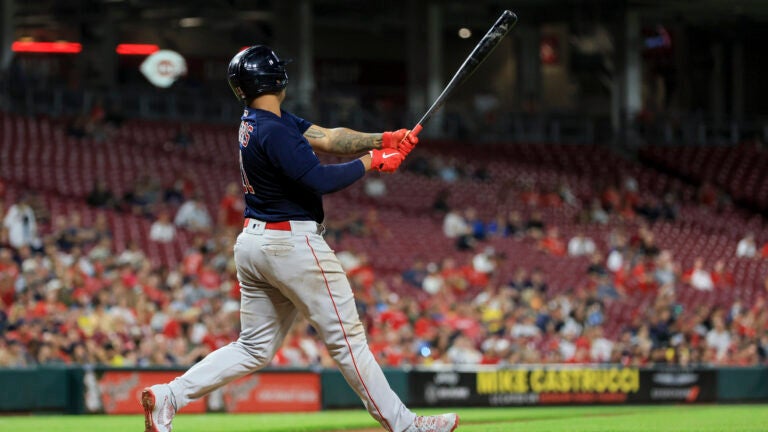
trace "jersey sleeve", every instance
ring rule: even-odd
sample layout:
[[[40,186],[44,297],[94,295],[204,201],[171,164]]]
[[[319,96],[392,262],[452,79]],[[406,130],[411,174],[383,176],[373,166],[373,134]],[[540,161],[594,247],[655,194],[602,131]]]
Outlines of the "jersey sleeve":
[[[318,158],[305,138],[297,131],[281,125],[269,129],[271,130],[264,136],[264,150],[271,163],[282,171],[285,175],[294,180],[298,180],[311,169],[320,163]]]
[[[287,118],[291,120],[298,128],[300,133],[304,135],[304,132],[312,126],[312,123],[287,111],[283,111],[283,115]]]

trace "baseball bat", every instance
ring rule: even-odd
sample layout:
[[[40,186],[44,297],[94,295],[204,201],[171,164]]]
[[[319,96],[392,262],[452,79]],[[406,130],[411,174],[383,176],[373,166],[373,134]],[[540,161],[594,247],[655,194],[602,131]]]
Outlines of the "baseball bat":
[[[513,11],[505,10],[475,47],[431,106],[409,133],[417,135],[422,130],[423,126],[432,116],[436,112],[441,108],[454,88],[467,79],[489,55],[516,23],[518,19],[517,15]]]

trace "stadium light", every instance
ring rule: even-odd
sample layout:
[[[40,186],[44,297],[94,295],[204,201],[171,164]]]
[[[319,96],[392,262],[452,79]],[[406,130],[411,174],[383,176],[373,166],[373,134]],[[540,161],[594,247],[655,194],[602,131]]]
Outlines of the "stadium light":
[[[149,55],[159,50],[159,46],[154,44],[118,44],[116,50],[117,54],[124,55]]]
[[[81,43],[63,41],[51,42],[19,41],[14,41],[11,48],[13,52],[43,53],[62,54],[76,54],[82,51],[82,47]]]
[[[199,17],[187,17],[185,18],[181,18],[179,21],[179,26],[183,28],[188,28],[197,27],[201,26],[204,22],[203,18]]]

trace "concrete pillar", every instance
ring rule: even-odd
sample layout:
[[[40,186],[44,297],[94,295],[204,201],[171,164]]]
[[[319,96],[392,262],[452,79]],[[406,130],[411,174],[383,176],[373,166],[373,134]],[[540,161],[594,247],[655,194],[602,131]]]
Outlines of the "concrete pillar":
[[[14,0],[0,0],[0,76],[2,76],[9,68],[12,57],[11,45],[13,41],[15,26],[14,27],[13,17],[15,8],[15,4]]]
[[[714,125],[719,126],[722,124],[724,117],[724,49],[722,42],[717,42],[711,46],[711,51],[713,63],[713,68],[710,77],[710,111],[713,115]]]
[[[428,58],[427,101],[427,105],[431,105],[437,98],[444,88],[445,83],[442,76],[443,54],[443,40],[442,36],[443,22],[443,7],[441,3],[434,2],[429,4],[427,11],[427,34]],[[440,134],[442,130],[443,113],[442,109],[434,115],[430,121],[430,128],[434,134]]]
[[[732,61],[731,68],[732,84],[731,116],[734,121],[739,122],[744,120],[744,69],[744,49],[743,42],[739,40],[734,42],[731,51]]]
[[[519,42],[519,57],[517,62],[518,74],[518,104],[530,102],[538,102],[541,98],[541,86],[542,82],[540,53],[541,33],[539,27],[534,25],[520,25],[514,30],[514,34]]]
[[[287,104],[288,108],[305,117],[312,117],[314,101],[313,33],[312,0],[300,0],[296,1],[280,1],[274,2],[274,42],[271,46],[281,58],[293,58],[294,62],[288,65],[288,71],[289,79]]]
[[[82,83],[84,87],[105,89],[112,87],[116,84],[118,58],[115,48],[118,42],[117,31],[113,18],[108,10],[102,10],[100,18],[81,23],[81,36],[82,50],[77,59],[80,70],[80,76],[84,78]]]
[[[301,0],[298,9],[299,18],[298,22],[299,40],[298,71],[299,78],[297,100],[300,105],[312,115],[314,88],[315,90],[313,56],[313,31],[312,0]]]
[[[423,21],[425,14],[425,4],[423,0],[410,0],[406,6],[406,29],[406,40],[407,70],[407,102],[408,116],[406,124],[413,125],[427,108],[426,93],[426,65],[424,60],[428,52],[426,48],[427,44],[424,29]]]
[[[641,48],[641,20],[639,11],[627,10],[625,17],[625,33],[624,54],[625,58],[623,72],[623,92],[623,109],[627,123],[631,124],[634,120],[637,114],[642,108],[642,71]]]
[[[679,110],[688,109],[691,105],[691,85],[688,73],[690,72],[689,61],[690,50],[689,46],[687,29],[683,23],[678,23],[672,28],[676,37],[676,46],[674,50],[675,61],[676,81],[677,85],[676,98],[673,105]]]

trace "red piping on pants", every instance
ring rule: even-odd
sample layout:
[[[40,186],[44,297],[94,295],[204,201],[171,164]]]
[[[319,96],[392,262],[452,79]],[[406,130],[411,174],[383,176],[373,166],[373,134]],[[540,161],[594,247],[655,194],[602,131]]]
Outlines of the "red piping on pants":
[[[360,373],[348,338],[345,330],[334,299],[333,299],[329,284],[324,271],[320,265],[319,261],[316,254],[309,241],[309,237],[306,235],[306,241],[312,253],[317,265],[321,272],[330,298],[345,339],[356,373],[361,383],[362,384],[369,399],[384,422],[387,429],[393,431],[387,420],[383,416],[377,405],[371,395]]]

